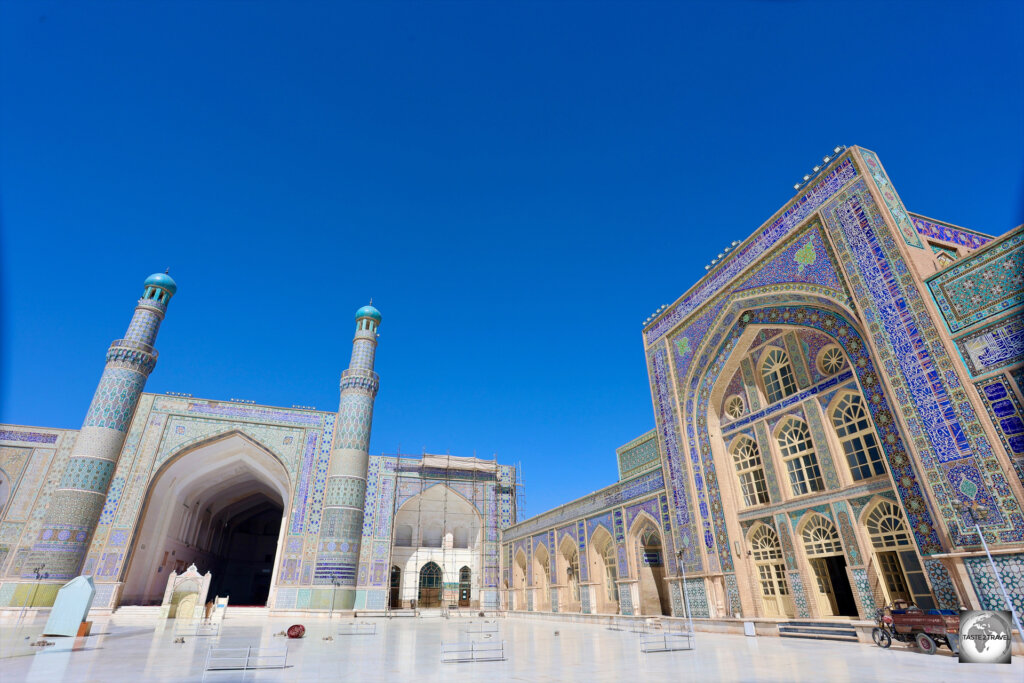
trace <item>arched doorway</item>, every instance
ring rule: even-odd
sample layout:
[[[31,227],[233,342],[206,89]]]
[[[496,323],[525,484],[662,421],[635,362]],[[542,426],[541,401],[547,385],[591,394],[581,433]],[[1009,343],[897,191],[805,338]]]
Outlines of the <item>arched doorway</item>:
[[[667,587],[665,583],[664,555],[661,536],[656,525],[648,518],[640,517],[635,524],[631,535],[634,545],[633,551],[638,582],[639,602],[640,615],[670,615],[671,610]]]
[[[526,611],[528,607],[528,603],[526,597],[526,573],[527,561],[525,551],[521,548],[516,553],[513,566],[513,609],[522,611]]]
[[[826,518],[818,514],[812,514],[801,524],[799,533],[803,541],[805,552],[815,577],[812,593],[815,595],[820,613],[824,616],[858,616],[855,602],[846,569],[846,563],[840,539],[834,525]]]
[[[607,614],[617,614],[619,610],[619,595],[617,561],[614,541],[610,533],[602,527],[598,527],[591,538],[590,547],[590,577],[597,585],[597,612]]]
[[[534,551],[533,585],[534,589],[534,611],[551,611],[549,586],[550,558],[546,548],[543,544],[539,544]]]
[[[429,562],[420,569],[419,574],[418,606],[422,607],[436,607],[441,605],[442,573],[440,566],[433,562]]]
[[[459,588],[458,605],[461,607],[469,607],[471,599],[471,569],[467,566],[463,566],[459,572]]]
[[[882,578],[884,587],[890,603],[898,599],[903,599],[924,609],[934,609],[935,601],[927,588],[927,582],[903,516],[896,504],[887,500],[879,500],[866,508],[864,515],[866,529],[872,545],[876,569]]]
[[[390,582],[389,609],[402,609],[400,593],[401,583],[401,569],[397,566],[392,566],[390,573]]]
[[[559,549],[562,558],[560,564],[562,568],[562,582],[565,587],[562,591],[559,607],[560,611],[569,612],[581,612],[580,587],[580,578],[579,553],[574,540],[568,536],[564,536]]]
[[[232,605],[265,605],[276,574],[284,517],[289,501],[290,481],[286,470],[277,457],[242,434],[236,432],[187,450],[165,461],[148,487],[144,511],[133,540],[131,559],[125,571],[121,604],[160,604],[169,574],[194,563],[201,572],[212,572],[209,596],[229,596]]]

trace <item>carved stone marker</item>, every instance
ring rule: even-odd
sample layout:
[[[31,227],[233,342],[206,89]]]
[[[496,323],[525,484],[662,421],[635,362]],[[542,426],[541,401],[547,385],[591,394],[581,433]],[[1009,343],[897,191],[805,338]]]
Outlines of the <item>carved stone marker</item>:
[[[94,582],[91,576],[78,576],[63,586],[58,592],[56,600],[52,609],[43,634],[53,636],[76,636],[82,623],[86,619],[95,594]]]

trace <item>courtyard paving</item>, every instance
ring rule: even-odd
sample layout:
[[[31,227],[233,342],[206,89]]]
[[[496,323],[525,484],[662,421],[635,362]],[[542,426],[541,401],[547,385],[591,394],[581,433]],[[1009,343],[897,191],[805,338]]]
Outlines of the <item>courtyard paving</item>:
[[[698,633],[696,651],[642,654],[638,634],[594,624],[575,624],[543,619],[499,618],[499,638],[506,643],[506,661],[441,664],[441,643],[467,639],[468,618],[376,619],[377,635],[338,635],[340,620],[312,619],[304,621],[307,636],[299,641],[273,635],[297,621],[232,615],[230,607],[218,638],[186,636],[184,644],[176,644],[173,625],[158,630],[152,623],[114,619],[94,623],[94,635],[82,639],[48,638],[58,644],[39,651],[28,644],[38,636],[44,621],[21,625],[0,624],[0,681],[103,681],[201,681],[207,650],[214,642],[219,647],[288,647],[288,669],[250,672],[243,679],[267,681],[669,681],[902,681],[983,681],[991,683],[1024,681],[1024,658],[1016,657],[1011,665],[960,665],[954,657],[943,654],[930,656],[908,649],[881,650],[873,645]],[[207,681],[242,681],[241,672],[210,672]]]

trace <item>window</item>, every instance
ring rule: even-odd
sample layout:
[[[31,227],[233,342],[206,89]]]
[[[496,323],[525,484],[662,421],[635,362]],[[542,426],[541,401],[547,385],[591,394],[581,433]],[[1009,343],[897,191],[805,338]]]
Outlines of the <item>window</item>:
[[[880,501],[867,517],[866,526],[874,548],[884,548],[894,546],[910,545],[910,538],[902,516],[895,504],[885,501]]]
[[[840,439],[853,480],[861,480],[885,473],[880,446],[861,396],[856,394],[848,394],[843,397],[832,411],[831,418],[837,434]]]
[[[767,351],[763,360],[761,373],[764,381],[766,396],[769,404],[774,403],[796,392],[796,385],[792,368],[786,353],[779,348],[772,348]]]
[[[837,373],[841,370],[845,363],[842,351],[838,346],[833,344],[825,347],[820,353],[818,357],[818,362],[819,370],[825,375],[832,375]]]
[[[735,442],[731,450],[745,505],[750,506],[767,504],[769,500],[761,456],[757,444],[750,438],[743,436]]]
[[[842,554],[842,546],[834,525],[822,516],[814,514],[804,527],[802,534],[806,552],[809,556]]]
[[[736,420],[744,414],[745,410],[744,402],[740,396],[735,395],[728,398],[725,405],[725,412],[731,419]]]
[[[792,489],[793,495],[797,496],[823,490],[824,486],[809,430],[807,424],[800,420],[790,419],[779,432],[777,439],[788,473]]]

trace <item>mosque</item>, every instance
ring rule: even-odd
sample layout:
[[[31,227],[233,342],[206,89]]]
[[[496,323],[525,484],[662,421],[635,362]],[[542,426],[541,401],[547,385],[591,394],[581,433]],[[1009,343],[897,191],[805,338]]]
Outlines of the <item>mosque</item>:
[[[839,146],[795,186],[798,194],[748,237],[725,247],[698,282],[643,323],[643,338],[655,427],[617,449],[618,482],[527,520],[518,521],[516,468],[477,458],[367,454],[378,377],[373,370],[381,315],[372,305],[357,310],[351,362],[342,375],[337,413],[144,393],[145,381],[157,362],[156,336],[177,287],[168,274],[147,278],[128,330],[107,352],[106,366],[80,431],[0,425],[0,608],[52,604],[58,586],[81,573],[96,580],[95,610],[159,603],[169,574],[193,564],[212,575],[211,592],[279,611],[343,609],[392,610],[438,605],[550,613],[692,616],[696,621],[773,620],[795,633],[807,618],[845,638],[851,619],[871,619],[877,607],[901,598],[927,608],[1007,609],[1001,583],[1019,614],[1024,608],[1024,225],[997,238],[907,211],[874,152]]]

